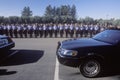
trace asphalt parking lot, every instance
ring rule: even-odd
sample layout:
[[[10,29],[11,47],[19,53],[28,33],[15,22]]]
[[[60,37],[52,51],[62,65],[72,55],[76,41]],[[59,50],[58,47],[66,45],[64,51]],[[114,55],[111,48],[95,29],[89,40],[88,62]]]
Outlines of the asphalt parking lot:
[[[0,80],[120,80],[120,72],[118,73],[107,73],[104,75],[100,77],[96,78],[86,78],[81,75],[79,71],[80,70],[76,68],[72,68],[70,67],[64,66],[60,64],[59,63],[56,58],[56,53],[57,42],[60,41],[67,39],[69,38],[27,38],[23,39],[17,38],[19,39],[12,39],[15,41],[16,45],[14,48],[9,51],[5,53],[0,53],[2,54],[0,57]]]

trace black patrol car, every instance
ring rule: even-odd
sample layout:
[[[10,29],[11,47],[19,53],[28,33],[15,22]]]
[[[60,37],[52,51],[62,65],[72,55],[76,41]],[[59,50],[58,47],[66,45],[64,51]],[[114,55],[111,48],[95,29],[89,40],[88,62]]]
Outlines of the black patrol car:
[[[0,52],[8,51],[10,49],[14,47],[15,47],[15,43],[10,37],[2,35],[0,35]]]
[[[58,42],[57,55],[58,60],[61,64],[72,67],[77,67],[79,68],[82,75],[86,77],[93,78],[91,77],[96,77],[102,73],[105,66],[108,65],[112,65],[116,66],[118,63],[120,59],[120,30],[116,29],[107,29],[109,30],[105,30],[97,34],[91,38],[83,38],[73,39],[65,40],[61,42]]]

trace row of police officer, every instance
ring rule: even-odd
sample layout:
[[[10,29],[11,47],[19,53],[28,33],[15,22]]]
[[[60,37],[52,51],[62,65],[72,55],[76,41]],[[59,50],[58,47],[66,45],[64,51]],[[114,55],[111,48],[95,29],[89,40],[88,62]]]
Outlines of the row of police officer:
[[[45,24],[39,24],[35,23],[37,24],[0,24],[0,34],[2,35],[6,35],[12,37],[18,38],[19,37],[21,38],[26,37],[24,38],[31,37],[29,38],[36,37],[34,38],[41,37],[89,37],[87,36],[91,37],[96,34],[106,29],[106,27],[98,25],[85,25],[76,23],[74,24],[51,24],[53,23]]]

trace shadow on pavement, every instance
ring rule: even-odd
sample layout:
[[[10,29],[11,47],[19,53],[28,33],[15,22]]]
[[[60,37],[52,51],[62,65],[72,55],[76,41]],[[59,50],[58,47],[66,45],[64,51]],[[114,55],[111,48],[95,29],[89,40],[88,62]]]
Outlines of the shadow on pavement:
[[[79,72],[75,72],[77,73],[72,73],[68,75],[73,76],[74,76],[82,74]]]
[[[105,77],[116,76],[120,76],[120,68],[110,67],[112,68],[107,69],[103,72],[104,73],[99,76],[101,77]]]
[[[44,51],[42,50],[11,50],[11,52],[18,51],[17,53],[9,57],[0,64],[0,66],[6,66],[19,65],[25,64],[32,63],[36,62],[43,57],[44,53]]]
[[[0,69],[0,75],[11,75],[17,73],[16,71],[7,71],[7,69]]]

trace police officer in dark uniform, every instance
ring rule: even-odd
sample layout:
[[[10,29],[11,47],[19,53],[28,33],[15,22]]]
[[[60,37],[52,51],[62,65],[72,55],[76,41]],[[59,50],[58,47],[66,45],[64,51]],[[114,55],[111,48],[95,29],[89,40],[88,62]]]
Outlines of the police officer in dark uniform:
[[[31,33],[31,29],[30,31],[31,27],[29,23],[28,28],[28,35],[31,39],[32,36],[30,35]]]
[[[33,36],[33,26],[34,25],[30,24],[28,26],[28,33],[30,38],[34,37]]]
[[[97,34],[99,31],[99,26],[96,24],[94,27],[94,34]]]
[[[37,27],[38,25],[37,24],[33,24],[33,28],[34,32],[33,30],[35,38],[37,38]]]
[[[77,39],[79,36],[79,31],[80,29],[78,24],[76,22],[75,27],[75,33]]]
[[[65,26],[65,35],[67,39],[69,32],[69,25],[67,24],[63,25]]]
[[[27,24],[24,24],[23,29],[23,33],[25,38],[27,38],[27,33],[28,29]]]
[[[20,31],[20,25],[18,23],[17,28],[17,32],[19,37],[20,37],[20,33],[19,35]]]
[[[48,24],[48,34],[50,38],[51,36],[51,32],[52,28],[50,24]]]
[[[46,38],[48,34],[48,25],[46,24],[43,25],[44,37]]]
[[[48,27],[49,37],[52,37],[53,35],[53,24],[52,23],[48,25]]]
[[[8,24],[6,25],[7,29],[7,36],[10,36],[10,24]]]
[[[46,24],[43,24],[43,33],[44,37],[46,37],[45,32],[46,28]]]
[[[3,26],[4,25],[0,24],[0,35],[3,35]]]
[[[103,31],[107,28],[103,25],[101,25],[100,30],[101,33]]]
[[[89,32],[91,38],[93,35],[94,30],[94,26],[92,25],[93,24],[89,25]]]
[[[3,35],[5,35],[5,31],[6,29],[5,24],[2,24],[3,30]]]
[[[88,25],[85,25],[85,29],[84,36],[87,37],[88,35],[88,28],[89,30]]]
[[[23,39],[23,25],[21,23],[18,27],[18,33],[21,39],[22,37]]]
[[[74,24],[71,24],[70,27],[70,37],[73,38],[74,32]]]
[[[100,33],[100,28],[101,28],[99,23],[98,25],[98,32],[96,33]]]
[[[53,37],[54,31],[53,26],[55,25],[51,24],[51,29],[52,27],[51,32],[51,37]]]
[[[80,27],[79,34],[80,32],[80,37],[83,37],[85,29],[83,24],[81,24]]]
[[[63,24],[59,24],[59,29],[60,37],[63,37],[64,32],[64,28]]]
[[[59,32],[58,28],[58,24],[54,24],[53,28],[55,37],[59,37],[57,36],[58,34],[58,30]]]
[[[9,31],[10,37],[14,38],[13,37],[13,29],[12,28],[13,24],[11,24],[10,27]]]
[[[33,28],[34,32],[33,30],[35,38],[37,38],[38,34],[39,36],[39,31],[38,33],[39,29],[38,31],[39,27],[37,23],[33,25]]]
[[[13,37],[15,37],[14,33],[15,25],[13,23],[11,27],[12,27],[11,31],[12,30],[11,32]]]
[[[35,38],[37,38],[39,35],[39,24],[36,24],[35,34]]]
[[[14,27],[14,34],[15,38],[18,38],[18,24],[15,24]]]
[[[43,37],[43,24],[39,24],[39,32],[40,38]]]
[[[20,37],[23,38],[23,29],[24,25],[23,24],[19,25],[21,26],[20,31]]]
[[[6,36],[8,36],[8,33],[7,24],[4,24],[3,30],[4,29],[3,31]]]

